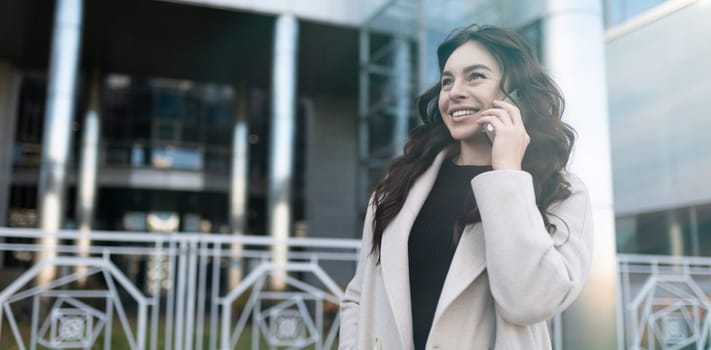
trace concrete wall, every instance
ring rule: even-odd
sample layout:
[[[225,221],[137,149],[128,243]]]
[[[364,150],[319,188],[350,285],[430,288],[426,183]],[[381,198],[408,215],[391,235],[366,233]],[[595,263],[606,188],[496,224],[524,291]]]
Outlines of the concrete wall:
[[[357,151],[357,101],[355,97],[349,98],[315,97],[307,102],[312,112],[307,111],[306,130],[307,135],[305,181],[305,203],[309,237],[350,238],[360,238],[360,230],[362,218],[357,217],[358,209],[356,201]]]
[[[352,26],[358,26],[368,17],[387,2],[386,0],[343,0],[339,1],[329,0],[162,0],[164,1],[184,3],[229,9],[238,9],[242,11],[249,11],[270,14],[277,14],[290,13],[301,19]]]
[[[305,128],[307,134],[305,180],[305,213],[308,237],[329,238],[360,238],[363,218],[358,216],[357,189],[356,177],[358,173],[357,152],[357,100],[355,96],[350,98],[317,96],[306,100],[306,119]],[[329,261],[322,265],[328,274],[343,286],[351,279],[355,266],[354,262]],[[311,283],[318,283],[314,279]]]
[[[607,61],[615,211],[618,216],[701,203],[711,202],[711,187],[708,180],[711,175],[711,108],[708,101],[711,96],[711,29],[708,25],[711,9],[708,1],[700,1],[607,42]]]

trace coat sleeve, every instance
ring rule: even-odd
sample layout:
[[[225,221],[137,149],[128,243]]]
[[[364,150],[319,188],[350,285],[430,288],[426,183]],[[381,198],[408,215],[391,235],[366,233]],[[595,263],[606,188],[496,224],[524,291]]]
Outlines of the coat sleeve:
[[[343,299],[341,300],[340,311],[339,350],[348,350],[355,349],[357,344],[358,330],[358,323],[361,293],[363,282],[363,277],[365,266],[368,262],[368,257],[370,253],[372,245],[372,235],[373,205],[368,205],[366,216],[363,227],[361,250],[359,258],[354,276],[346,288]]]
[[[589,270],[592,254],[593,230],[589,195],[582,181],[570,174],[566,174],[572,192],[569,197],[549,207],[549,220],[556,228],[552,235],[546,230],[540,213],[537,208],[531,175],[525,171],[497,170],[481,174],[472,180],[472,186],[481,215],[485,238],[485,248],[490,289],[496,304],[496,310],[506,321],[520,325],[528,325],[549,319],[569,306],[576,298],[582,289]]]

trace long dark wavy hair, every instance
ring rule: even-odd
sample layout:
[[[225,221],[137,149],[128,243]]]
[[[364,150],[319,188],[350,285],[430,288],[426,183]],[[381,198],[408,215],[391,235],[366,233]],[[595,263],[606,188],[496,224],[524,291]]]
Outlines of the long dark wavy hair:
[[[441,73],[447,60],[454,50],[463,44],[473,41],[482,45],[496,58],[503,74],[499,88],[508,96],[510,91],[517,91],[516,103],[524,117],[525,128],[531,139],[522,162],[522,169],[532,174],[537,206],[548,230],[551,234],[557,228],[549,222],[547,209],[551,204],[571,196],[570,185],[562,175],[575,140],[575,131],[561,120],[564,108],[564,99],[560,90],[550,77],[546,74],[531,48],[521,36],[514,31],[498,27],[472,25],[452,32],[439,46],[437,50],[439,69]],[[384,230],[399,213],[414,182],[430,167],[438,153],[446,148],[451,148],[453,153],[457,154],[459,145],[451,136],[443,122],[438,107],[438,102],[441,85],[437,83],[421,95],[416,102],[418,111],[423,124],[413,129],[402,155],[392,161],[384,178],[376,186],[371,204],[374,208],[372,253],[379,255]],[[454,229],[455,240],[459,238],[465,226],[482,221],[478,209],[474,208],[456,221]]]

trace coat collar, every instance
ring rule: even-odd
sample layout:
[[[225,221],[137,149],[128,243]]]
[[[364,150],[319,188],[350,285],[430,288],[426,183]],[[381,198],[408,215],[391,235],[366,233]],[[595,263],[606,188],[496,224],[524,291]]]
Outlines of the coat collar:
[[[486,268],[486,260],[484,234],[481,222],[473,225],[468,225],[463,232],[450,265],[436,309],[431,329],[435,328],[439,320],[446,309]]]
[[[443,150],[438,154],[433,163],[416,181],[410,190],[401,210],[384,231],[381,244],[381,265],[385,289],[405,349],[412,348],[412,320],[409,275],[408,244],[409,234],[419,212],[427,198],[435,182],[443,161],[452,153],[447,150]],[[484,270],[485,265],[483,231],[467,227],[461,238],[455,253],[442,290],[433,322],[433,329],[437,320],[452,301]]]

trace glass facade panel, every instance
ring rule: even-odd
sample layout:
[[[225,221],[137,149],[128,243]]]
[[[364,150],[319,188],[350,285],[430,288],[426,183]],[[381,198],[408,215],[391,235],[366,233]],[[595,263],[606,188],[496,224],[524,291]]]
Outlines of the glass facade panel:
[[[621,23],[625,18],[625,1],[615,0],[605,0],[605,16],[606,14],[605,22],[607,27],[615,25]]]
[[[711,256],[711,204],[705,204],[707,205],[697,206],[696,209],[696,226],[698,235],[699,247],[699,251],[700,255],[707,256]]]
[[[636,16],[649,9],[665,1],[666,0],[605,0],[606,14],[606,24],[608,27],[616,25]]]
[[[679,208],[668,212],[669,218],[669,241],[670,248],[669,250],[671,255],[693,255],[694,250],[691,223],[690,208]]]
[[[153,105],[153,113],[156,118],[179,118],[182,113],[182,94],[176,91],[171,91],[167,89],[157,89],[155,96],[155,102]]]
[[[131,77],[123,80],[121,84],[115,84],[118,75],[109,75],[105,83],[103,113],[104,133],[103,138],[106,144],[106,158],[105,165],[112,166],[143,167],[148,166],[160,168],[203,170],[225,173],[229,171],[231,143],[231,124],[234,111],[234,95],[231,87],[166,79],[150,78],[146,79]],[[209,154],[209,165],[205,158],[205,154]]]
[[[711,256],[711,204],[701,205],[701,206],[672,209],[616,218],[616,237],[617,249],[619,253],[657,254],[682,256]]]
[[[152,163],[153,167],[160,168],[187,169],[193,169],[197,170],[202,168],[203,162],[203,158],[202,153],[194,149],[188,149],[169,147],[163,148],[154,148],[152,154]]]
[[[628,19],[645,11],[665,1],[666,0],[626,0],[626,16]]]
[[[637,221],[635,216],[616,218],[616,228],[617,232],[616,237],[616,243],[618,252],[625,253],[636,253],[637,251],[636,237],[637,233]]]
[[[637,217],[637,253],[654,254],[669,254],[669,248],[668,221],[669,217],[665,211],[642,214]]]

